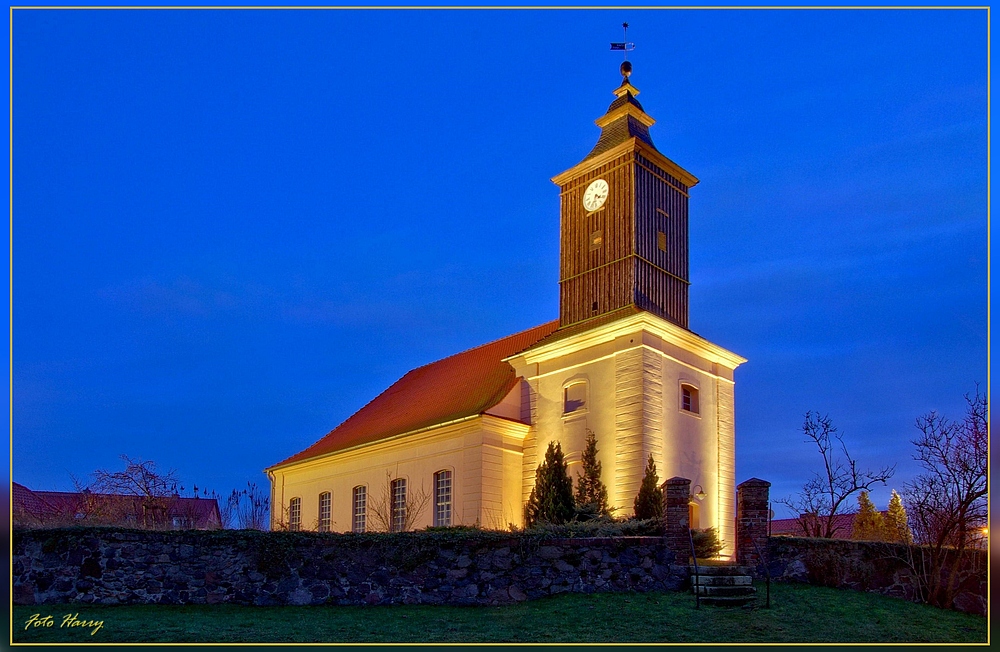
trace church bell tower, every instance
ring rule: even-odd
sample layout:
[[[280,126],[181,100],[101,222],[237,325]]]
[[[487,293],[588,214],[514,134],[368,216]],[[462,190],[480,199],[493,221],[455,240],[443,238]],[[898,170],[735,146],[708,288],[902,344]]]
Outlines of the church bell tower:
[[[655,149],[648,130],[654,122],[635,97],[640,93],[630,82],[631,64],[627,60],[621,65],[622,81],[605,115],[595,122],[603,130],[594,148],[580,163],[551,179],[561,188],[560,328],[630,307],[649,312],[688,329],[688,195],[698,179]]]

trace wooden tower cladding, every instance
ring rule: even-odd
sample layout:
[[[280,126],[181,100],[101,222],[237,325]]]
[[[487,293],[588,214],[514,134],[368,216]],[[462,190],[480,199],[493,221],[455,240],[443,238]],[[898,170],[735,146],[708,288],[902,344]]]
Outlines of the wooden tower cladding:
[[[604,116],[596,121],[603,131],[594,149],[581,163],[552,179],[561,189],[560,323],[563,327],[631,306],[647,311],[688,329],[688,191],[698,180],[657,151],[647,132],[653,121],[634,98],[639,93],[626,78],[615,92],[617,97]]]

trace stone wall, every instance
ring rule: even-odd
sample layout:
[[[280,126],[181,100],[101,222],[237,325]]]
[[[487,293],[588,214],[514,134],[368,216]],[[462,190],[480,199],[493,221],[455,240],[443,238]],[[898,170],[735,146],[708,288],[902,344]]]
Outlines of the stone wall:
[[[661,537],[542,539],[528,535],[485,532],[464,533],[434,532],[365,535],[237,531],[143,531],[100,528],[53,530],[14,531],[13,572],[15,604],[63,603],[132,604],[234,603],[259,605],[306,604],[505,604],[565,592],[679,590],[687,581],[686,566],[674,566],[674,556]]]
[[[925,601],[918,591],[907,560],[920,549],[898,544],[811,538],[773,537],[769,540],[767,569],[774,580],[807,582],[811,584],[875,592],[916,602]],[[967,551],[956,577],[956,591],[951,603],[936,605],[969,613],[985,615],[987,610],[987,590],[986,555],[984,551]]]

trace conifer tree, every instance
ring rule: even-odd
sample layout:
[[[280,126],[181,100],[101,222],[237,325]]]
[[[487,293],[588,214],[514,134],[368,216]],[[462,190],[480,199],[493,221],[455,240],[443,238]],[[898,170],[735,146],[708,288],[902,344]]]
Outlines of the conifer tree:
[[[577,510],[590,514],[601,516],[606,516],[610,515],[607,489],[601,480],[601,463],[597,458],[596,434],[588,428],[585,448],[582,457],[582,475],[578,475],[575,500]]]
[[[636,519],[646,519],[663,517],[663,492],[659,484],[655,463],[650,453],[647,463],[644,476],[638,493],[634,501],[634,510]]]
[[[525,508],[525,526],[529,527],[541,522],[558,524],[568,522],[574,516],[574,505],[572,481],[567,472],[567,466],[559,442],[550,442],[543,463],[536,469],[536,482]]]
[[[885,521],[886,539],[898,543],[911,544],[913,540],[911,531],[908,524],[908,517],[900,496],[895,490],[892,490],[892,494],[884,520]]]
[[[854,518],[851,538],[856,540],[881,541],[885,539],[885,525],[883,517],[875,508],[867,491],[861,491],[858,498],[859,509]]]
[[[532,527],[538,520],[538,502],[536,489],[534,486],[531,490],[528,500],[524,507],[524,512],[523,517],[525,527]],[[537,470],[536,472],[536,485],[537,483]]]

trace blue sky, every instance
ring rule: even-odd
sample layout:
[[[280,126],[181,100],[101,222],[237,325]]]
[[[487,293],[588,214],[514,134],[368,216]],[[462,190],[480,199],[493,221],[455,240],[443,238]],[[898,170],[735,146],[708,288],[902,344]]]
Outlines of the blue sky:
[[[987,382],[987,43],[984,11],[531,10],[527,11],[19,11],[14,13],[13,479],[36,489],[64,489],[126,453],[176,470],[184,483],[226,492],[251,480],[266,484],[262,469],[311,444],[411,368],[558,317],[558,189],[549,179],[583,159],[600,134],[594,123],[613,98],[621,55],[607,48],[629,21],[634,75],[657,148],[701,179],[691,196],[691,329],[750,360],[737,371],[737,479],[768,478],[775,498],[794,492],[819,462],[798,431],[807,409],[829,414],[863,465],[897,464],[897,489],[917,470],[910,458],[915,418],[933,409],[960,418],[964,394]],[[888,487],[874,498],[884,508]]]

